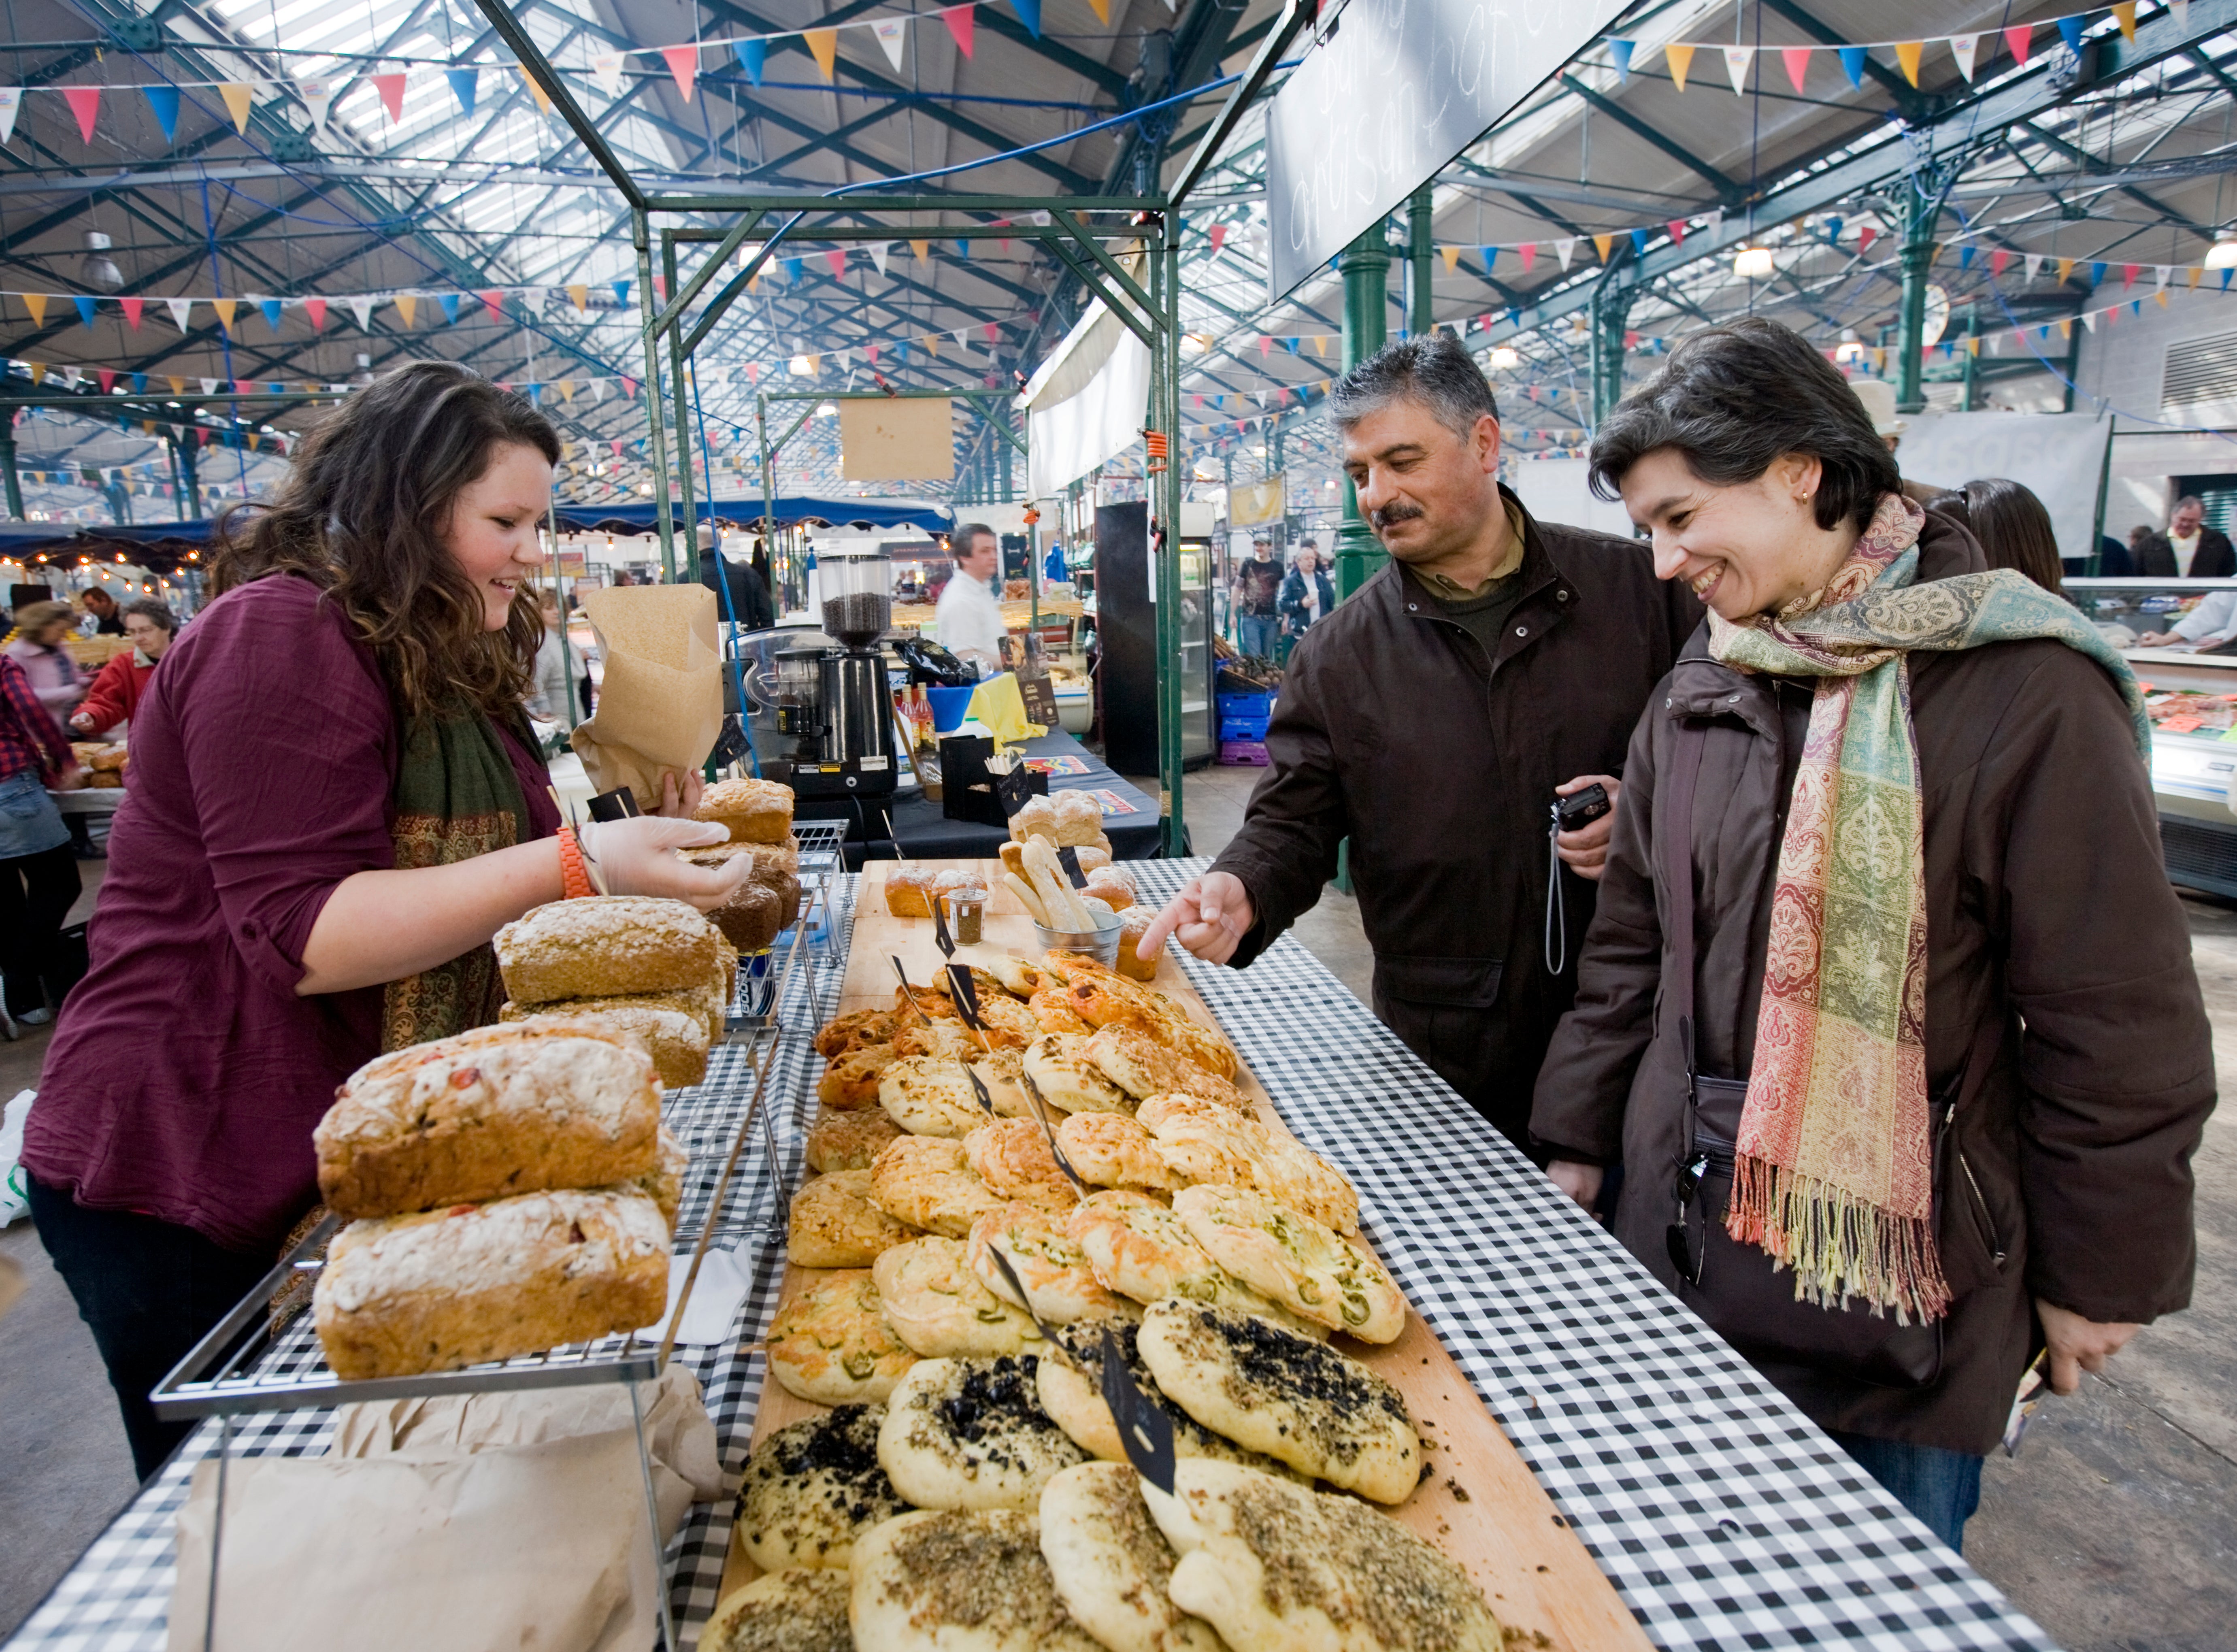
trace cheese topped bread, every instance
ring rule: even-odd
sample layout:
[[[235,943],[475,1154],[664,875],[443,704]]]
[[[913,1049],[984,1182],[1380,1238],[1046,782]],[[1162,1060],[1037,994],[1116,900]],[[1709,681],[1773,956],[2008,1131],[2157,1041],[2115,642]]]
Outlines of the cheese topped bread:
[[[1138,1316],[1138,1306],[1107,1290],[1095,1278],[1083,1250],[1066,1234],[1064,1219],[1040,1206],[1013,1203],[974,1222],[967,1248],[971,1268],[989,1290],[1005,1301],[1030,1310],[1038,1320],[1053,1326],[1092,1318]],[[991,1253],[1000,1252],[1026,1293],[1020,1302]]]
[[[881,1150],[905,1133],[881,1109],[864,1109],[854,1112],[826,1113],[808,1132],[805,1148],[808,1167],[817,1173],[851,1169],[868,1170]]]
[[[917,1357],[899,1340],[886,1320],[872,1275],[865,1269],[836,1271],[806,1282],[779,1309],[764,1339],[770,1372],[787,1391],[803,1399],[832,1405],[883,1401]]]
[[[1219,1266],[1302,1317],[1373,1344],[1394,1341],[1405,1328],[1406,1300],[1394,1280],[1371,1254],[1326,1226],[1252,1189],[1199,1185],[1182,1190],[1174,1196],[1173,1212]]]
[[[903,1018],[896,1028],[893,1047],[901,1056],[931,1056],[967,1063],[978,1058],[985,1050],[977,1035],[958,1020],[935,1018],[927,1022],[912,1018]]]
[[[1170,1190],[1183,1186],[1185,1180],[1159,1155],[1155,1138],[1133,1118],[1116,1113],[1081,1113],[1067,1116],[1057,1128],[1057,1144],[1082,1179],[1102,1187]]]
[[[1053,980],[1032,994],[1026,1006],[1042,1031],[1084,1036],[1093,1030],[1073,1008],[1066,986]]]
[[[990,1291],[969,1264],[967,1245],[959,1240],[928,1236],[892,1248],[880,1257],[873,1272],[881,1307],[894,1334],[916,1354],[928,1358],[1013,1356],[1039,1346],[1040,1332],[1030,1316]]]
[[[1033,1078],[1046,1102],[1068,1113],[1132,1113],[1137,1105],[1134,1100],[1104,1074],[1091,1054],[1092,1041],[1085,1035],[1050,1031],[1028,1044],[1021,1059],[1025,1073]]]
[[[874,1525],[907,1510],[876,1458],[877,1438],[885,1414],[882,1405],[851,1404],[779,1430],[753,1450],[744,1468],[735,1515],[740,1543],[754,1563],[770,1572],[796,1566],[846,1569],[855,1542]]]
[[[919,1230],[888,1215],[870,1196],[871,1173],[866,1168],[839,1170],[813,1177],[800,1188],[790,1202],[787,1255],[793,1265],[811,1268],[858,1268],[870,1266],[884,1251],[918,1236]]]
[[[1138,1102],[1152,1095],[1174,1093],[1189,1094],[1245,1115],[1254,1111],[1252,1104],[1228,1080],[1165,1047],[1139,1027],[1105,1026],[1086,1041],[1084,1054],[1106,1079]]]
[[[1020,1358],[930,1359],[920,1362],[896,1389],[880,1433],[878,1457],[896,1490],[915,1506],[927,1509],[1033,1509],[1047,1480],[1086,1457],[1041,1408],[1035,1388],[1035,1358],[1028,1355]]]
[[[962,1141],[947,1138],[904,1135],[888,1145],[872,1163],[871,1197],[890,1215],[925,1232],[960,1240],[967,1237],[972,1225],[979,1217],[1007,1203],[972,1170]]]
[[[1022,1085],[1022,1048],[1005,1046],[1000,1047],[972,1061],[971,1067],[987,1090],[997,1117],[1027,1118],[1034,1115]]]
[[[929,1055],[912,1055],[890,1063],[879,1076],[879,1106],[895,1124],[908,1133],[960,1139],[987,1120],[986,1112],[980,1107],[964,1061]]]
[[[1075,1209],[1067,1221],[1067,1233],[1085,1252],[1099,1282],[1119,1294],[1146,1305],[1171,1296],[1233,1307],[1242,1312],[1262,1315],[1284,1327],[1323,1338],[1328,1332],[1316,1322],[1301,1318],[1217,1266],[1165,1204],[1149,1195],[1110,1189],[1095,1194]]]
[[[815,1045],[817,1054],[830,1061],[863,1045],[890,1042],[894,1026],[894,1013],[881,1009],[865,1009],[838,1016],[821,1028],[815,1035]]]
[[[1135,1118],[1156,1140],[1158,1153],[1176,1173],[1188,1182],[1227,1184],[1256,1189],[1344,1233],[1358,1231],[1358,1197],[1347,1179],[1330,1164],[1287,1134],[1191,1096],[1168,1094],[1143,1101]]]
[[[879,1100],[879,1080],[885,1068],[901,1057],[894,1044],[873,1044],[857,1047],[832,1060],[818,1083],[817,1094],[825,1106],[840,1111],[871,1107]]]
[[[1035,1119],[1009,1119],[981,1122],[964,1137],[968,1162],[992,1190],[1011,1200],[1028,1203],[1053,1212],[1068,1213],[1082,1196],[1058,1164],[1051,1149],[1049,1132]]]

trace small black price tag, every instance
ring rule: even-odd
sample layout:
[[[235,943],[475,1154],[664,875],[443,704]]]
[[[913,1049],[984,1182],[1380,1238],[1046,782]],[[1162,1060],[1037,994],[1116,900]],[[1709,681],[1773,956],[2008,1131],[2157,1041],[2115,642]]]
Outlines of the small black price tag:
[[[960,1015],[973,1031],[983,1031],[983,1023],[971,969],[967,964],[950,963],[947,967],[951,986],[951,995]]]
[[[1085,889],[1087,880],[1079,864],[1077,848],[1066,844],[1057,849],[1057,856],[1063,869],[1072,886],[1076,889]]]
[[[889,955],[890,961],[909,1008],[914,1010],[920,1018],[929,1027],[931,1018],[921,1004],[918,1002],[904,967],[898,957]]]
[[[1143,1478],[1168,1496],[1173,1495],[1177,1455],[1171,1422],[1165,1410],[1143,1392],[1128,1370],[1117,1337],[1106,1328],[1104,1332],[1100,1391],[1112,1415],[1121,1445],[1130,1464]]]
[[[1094,1191],[1071,1165],[1057,1142],[1049,1117],[1048,1107],[1032,1075],[1020,1068],[1020,1083],[1044,1131],[1053,1160],[1075,1186],[1077,1199],[1084,1202]]]
[[[930,902],[935,928],[936,943],[945,957],[952,957],[955,950],[955,944],[952,937],[946,917],[944,899],[935,891]]]
[[[1006,818],[1013,816],[1035,793],[1033,773],[1021,763],[1008,772],[991,775],[994,793]]]
[[[975,1067],[967,1064],[965,1070],[972,1086],[977,1100],[990,1119],[997,1116],[992,1099],[983,1081],[975,1071]]]

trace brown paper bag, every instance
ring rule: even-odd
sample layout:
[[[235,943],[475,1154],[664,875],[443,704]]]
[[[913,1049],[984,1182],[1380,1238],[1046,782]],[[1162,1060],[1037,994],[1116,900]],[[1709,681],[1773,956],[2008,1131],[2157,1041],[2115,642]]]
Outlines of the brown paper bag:
[[[225,1652],[641,1652],[656,1640],[658,1577],[651,1550],[636,1434],[628,1430],[478,1451],[448,1460],[250,1457],[228,1464],[214,1642]],[[218,1464],[198,1463],[178,1523],[178,1569],[168,1618],[168,1652],[203,1652]]]
[[[598,636],[605,669],[593,717],[573,730],[571,740],[597,792],[630,786],[641,809],[649,813],[660,803],[663,771],[687,772],[703,766],[720,731],[723,709],[716,592],[696,584],[594,590],[583,593],[582,605]]]
[[[629,1391],[617,1384],[531,1391],[352,1404],[339,1408],[330,1455],[338,1457],[402,1457],[419,1460],[449,1459],[490,1449],[533,1445],[544,1441],[633,1429]],[[664,1538],[678,1530],[690,1503],[723,1498],[735,1490],[721,1468],[716,1431],[692,1372],[672,1362],[658,1378],[639,1389]]]

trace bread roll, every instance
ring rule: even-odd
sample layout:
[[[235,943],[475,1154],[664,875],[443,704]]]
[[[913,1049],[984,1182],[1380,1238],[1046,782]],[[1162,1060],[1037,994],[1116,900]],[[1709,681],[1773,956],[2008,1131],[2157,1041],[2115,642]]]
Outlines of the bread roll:
[[[719,823],[729,830],[732,842],[750,842],[782,845],[790,842],[795,796],[789,788],[770,781],[746,778],[724,781],[706,788],[692,818]]]
[[[682,1008],[673,996],[649,995],[642,996],[567,1001],[553,1005],[522,1007],[508,1001],[500,1009],[501,1024],[540,1025],[551,1020],[594,1020],[619,1031],[637,1043],[652,1058],[663,1085],[672,1089],[703,1083],[712,1041],[704,1014]]]
[[[531,1005],[562,1001],[703,988],[724,968],[720,932],[686,902],[637,896],[597,896],[548,903],[498,930],[493,942],[508,995],[516,1004]]]
[[[660,1087],[652,1058],[629,1036],[602,1021],[549,1018],[537,1024],[498,1025],[396,1051],[369,1062],[346,1080],[313,1134],[321,1195],[329,1207],[346,1218],[384,1217],[557,1187],[594,1186],[630,1180],[656,1168]]]
[[[769,890],[777,898],[776,933],[796,922],[802,893],[797,876],[798,852],[796,843],[789,848],[762,843],[732,843],[677,851],[689,864],[720,870],[742,857],[753,862],[748,882]],[[720,909],[709,914],[742,951],[758,950],[760,947],[742,942],[730,924],[724,922]]]
[[[1153,909],[1138,904],[1121,913],[1121,938],[1115,964],[1120,975],[1130,979],[1145,982],[1154,980],[1158,967],[1156,957],[1145,961],[1138,955],[1138,946],[1157,915]]]
[[[665,1307],[671,1240],[665,1219],[650,1196],[610,1188],[541,1192],[482,1205],[350,1224],[333,1239],[313,1294],[315,1325],[329,1364],[340,1377],[354,1380],[456,1369],[657,1323]]]
[[[932,915],[931,902],[935,874],[927,869],[909,862],[894,866],[888,871],[883,883],[888,912],[894,916],[929,918]]]

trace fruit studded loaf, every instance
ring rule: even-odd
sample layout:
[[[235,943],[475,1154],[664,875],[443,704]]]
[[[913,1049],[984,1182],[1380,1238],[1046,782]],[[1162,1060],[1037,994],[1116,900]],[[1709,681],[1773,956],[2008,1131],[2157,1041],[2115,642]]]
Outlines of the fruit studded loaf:
[[[549,1005],[521,1007],[508,1001],[500,1008],[500,1022],[538,1025],[554,1018],[567,1020],[594,1019],[634,1041],[652,1057],[662,1084],[668,1088],[687,1087],[703,1082],[712,1041],[706,1014],[696,1008],[685,1008],[675,995],[650,995],[568,1001]]]
[[[598,896],[547,903],[499,929],[493,941],[507,993],[514,1003],[527,1006],[566,1000],[648,994],[701,987],[723,971],[720,932],[686,902],[640,896]]]
[[[393,1052],[368,1063],[346,1081],[313,1133],[320,1184],[327,1206],[345,1218],[383,1217],[558,1187],[604,1185],[643,1176],[656,1168],[660,1087],[652,1060],[626,1035],[598,1021],[548,1018],[536,1024],[498,1025]]]
[[[330,1366],[344,1379],[363,1379],[454,1369],[642,1327],[657,1321],[664,1309],[671,1242],[667,1223],[652,1199],[638,1192],[608,1188],[543,1192],[482,1205],[352,1224],[334,1238],[314,1292],[315,1325]]]

